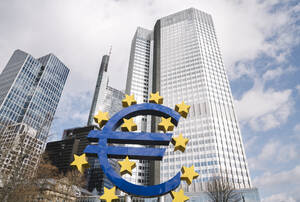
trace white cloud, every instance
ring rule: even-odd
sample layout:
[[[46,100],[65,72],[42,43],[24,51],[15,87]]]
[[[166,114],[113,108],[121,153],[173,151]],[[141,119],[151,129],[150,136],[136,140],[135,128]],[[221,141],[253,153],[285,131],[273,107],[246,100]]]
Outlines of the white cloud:
[[[291,144],[282,146],[279,146],[282,148],[278,149],[278,155],[276,159],[279,163],[283,163],[288,162],[292,160],[294,160],[300,157],[299,153],[300,151],[297,147],[299,147],[299,145]]]
[[[299,96],[300,94],[300,84],[296,86],[296,88],[298,92]]]
[[[252,136],[251,138],[245,141],[244,142],[244,146],[246,151],[250,150],[251,148],[255,146],[257,141],[258,141],[258,137],[256,136]]]
[[[67,95],[63,97],[62,103],[59,105],[58,110],[56,114],[57,119],[64,119],[70,121],[74,120],[81,121],[87,120],[88,114],[89,111],[86,109],[89,109],[92,98],[89,97],[87,92],[82,92],[78,94],[71,93],[67,93]]]
[[[280,142],[276,141],[276,142],[271,141],[273,142],[270,142],[264,146],[259,156],[258,157],[259,160],[264,161],[269,160],[267,159],[272,159],[277,152],[278,148],[280,148]]]
[[[294,133],[295,134],[291,137],[293,138],[297,140],[295,141],[300,141],[300,123],[299,123],[295,125],[293,129]]]
[[[68,97],[70,92],[77,94],[88,91],[93,92],[102,55],[107,53],[111,44],[113,49],[109,67],[110,85],[121,90],[125,88],[125,84],[130,50],[131,41],[137,26],[152,29],[156,20],[162,17],[187,8],[194,7],[211,14],[214,21],[217,34],[223,54],[226,67],[232,78],[238,78],[244,75],[255,75],[255,67],[247,65],[243,62],[256,60],[261,54],[266,54],[283,62],[290,49],[298,43],[298,36],[295,31],[296,27],[293,24],[295,20],[292,14],[299,6],[292,7],[284,6],[272,11],[272,7],[282,2],[278,0],[274,1],[220,1],[216,0],[206,1],[157,0],[151,1],[140,1],[136,0],[120,1],[105,0],[77,1],[68,0],[64,1],[55,0],[51,1],[29,1],[23,2],[12,0],[10,1],[0,1],[0,71],[2,70],[12,53],[16,49],[22,49],[36,57],[52,52],[66,64],[71,70],[69,78],[64,91],[68,92],[63,95]],[[283,121],[269,115],[262,120],[266,129],[274,127]],[[280,96],[286,97],[289,91],[276,92],[271,90],[266,93],[273,98],[278,94],[280,98],[274,99],[281,103],[272,102],[276,105],[284,102]],[[66,98],[62,97],[61,105],[66,106],[72,97]],[[247,117],[253,117],[242,110],[241,114]],[[269,111],[270,106],[265,103],[265,111]],[[260,114],[259,109],[252,110]],[[259,95],[263,92],[253,92]],[[258,123],[251,119],[254,125]],[[81,117],[86,116],[83,111]],[[64,117],[72,115],[66,113]],[[240,65],[235,66],[236,62]]]
[[[230,76],[231,79],[233,80],[239,78],[244,75],[247,75],[252,78],[253,77],[255,77],[256,73],[254,68],[252,68],[254,67],[250,65],[246,65],[243,63],[239,63],[232,67],[234,67],[234,72],[233,70],[229,72]]]
[[[268,70],[265,74],[264,72],[263,79],[266,80],[271,80],[278,77],[283,74],[283,70],[280,68],[276,68],[278,69]]]
[[[283,75],[286,74],[291,73],[297,71],[297,68],[293,66],[289,66],[283,69],[282,67],[277,67],[276,69],[272,69],[268,70],[264,73],[262,77],[264,81],[272,80],[278,78]]]
[[[235,67],[234,64],[238,61],[244,61],[253,60],[263,53],[271,55],[275,58],[284,53],[297,43],[294,31],[293,20],[291,16],[292,8],[284,8],[270,11],[279,1],[222,1],[215,0],[209,1],[194,1],[166,0],[162,2],[158,0],[150,1],[113,1],[109,0],[101,1],[79,1],[66,1],[27,2],[12,1],[0,1],[0,22],[1,26],[0,35],[0,70],[4,67],[14,49],[20,48],[25,50],[37,57],[50,52],[55,54],[72,69],[67,89],[79,92],[93,88],[100,61],[102,55],[108,52],[109,46],[114,46],[110,66],[111,81],[113,86],[124,89],[128,63],[131,40],[137,26],[141,26],[152,29],[156,20],[164,16],[191,7],[197,8],[212,14],[226,65],[231,75],[240,70],[239,76],[253,72],[253,67],[247,67],[247,71],[240,69],[242,65]]]
[[[248,164],[250,168],[257,171],[257,170],[261,170],[268,171],[270,167],[274,167],[284,164],[282,163],[286,163],[297,160],[300,156],[300,146],[297,142],[295,143],[284,143],[283,141],[275,140],[269,140],[271,141],[265,143],[260,153],[256,156],[248,159]]]
[[[55,119],[52,124],[51,133],[56,133],[57,135],[49,140],[50,141],[51,140],[60,139],[62,135],[62,131],[69,128],[85,126],[87,122],[88,118],[88,115],[90,107],[92,100],[92,96],[90,96],[90,93],[86,92],[75,93],[69,92],[65,92],[60,104],[59,105],[56,112]]]
[[[275,194],[262,200],[262,202],[296,202],[296,201],[293,197],[289,196],[288,195],[284,193],[279,193],[281,194]]]
[[[293,129],[295,132],[300,132],[300,123],[298,124],[296,124]]]
[[[265,131],[279,126],[280,124],[285,123],[287,119],[290,114],[293,107],[293,100],[291,96],[291,90],[277,91],[271,88],[264,90],[262,82],[256,81],[252,89],[245,93],[240,100],[235,101],[238,117],[242,124],[249,124],[253,130],[257,131],[261,130]]]
[[[292,169],[275,173],[267,172],[260,176],[257,176],[253,181],[254,186],[258,187],[261,191],[268,193],[270,193],[271,196],[263,200],[268,202],[271,201],[282,201],[286,202],[293,201],[299,201],[300,199],[299,186],[300,188],[300,164]]]

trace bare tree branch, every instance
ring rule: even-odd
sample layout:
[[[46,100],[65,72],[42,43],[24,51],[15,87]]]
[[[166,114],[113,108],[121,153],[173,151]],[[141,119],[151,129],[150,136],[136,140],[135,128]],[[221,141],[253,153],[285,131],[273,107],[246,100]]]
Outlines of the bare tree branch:
[[[212,181],[207,182],[206,186],[205,191],[211,200],[213,202],[237,202],[241,201],[241,197],[239,193],[234,189],[234,186],[225,179],[221,177],[214,177]]]

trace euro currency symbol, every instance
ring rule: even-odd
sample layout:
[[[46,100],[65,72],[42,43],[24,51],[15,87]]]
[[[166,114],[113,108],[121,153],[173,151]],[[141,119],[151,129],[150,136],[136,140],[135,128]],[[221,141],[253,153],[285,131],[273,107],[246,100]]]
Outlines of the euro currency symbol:
[[[177,188],[180,184],[181,173],[179,172],[172,178],[165,182],[157,185],[145,186],[133,184],[125,180],[118,174],[115,171],[108,161],[108,158],[123,158],[128,156],[132,159],[147,160],[162,160],[163,156],[165,152],[165,148],[154,148],[109,146],[108,143],[127,144],[152,145],[168,145],[172,138],[172,134],[169,133],[123,132],[114,131],[122,124],[122,119],[124,118],[128,119],[140,115],[148,115],[161,116],[167,118],[171,117],[172,122],[176,127],[180,118],[180,114],[173,110],[165,106],[157,104],[147,103],[138,104],[125,108],[116,114],[107,122],[102,131],[97,130],[93,130],[88,134],[88,138],[92,141],[97,141],[98,145],[88,145],[83,152],[89,155],[97,155],[102,169],[105,174],[111,182],[121,190],[129,194],[137,196],[151,197],[163,195]]]

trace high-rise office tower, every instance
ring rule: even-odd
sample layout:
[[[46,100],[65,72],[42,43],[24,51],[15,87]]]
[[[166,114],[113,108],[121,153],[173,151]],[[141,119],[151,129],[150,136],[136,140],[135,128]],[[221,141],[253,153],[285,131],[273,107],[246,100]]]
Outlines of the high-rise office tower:
[[[110,117],[111,117],[116,113],[123,109],[122,104],[122,100],[125,96],[124,93],[108,85],[109,84],[108,69],[110,55],[103,55],[97,79],[92,103],[88,119],[87,126],[96,125],[98,124],[94,121],[94,117],[98,112],[99,110],[103,112],[108,112]],[[98,158],[93,157],[89,157],[89,163],[90,167],[88,170],[87,179],[88,177],[88,189],[90,190],[96,188],[98,193],[101,194],[103,193],[103,186],[110,188],[112,184],[105,175],[104,175],[99,163]],[[116,159],[109,159],[110,162],[115,169],[119,170],[118,164]]]
[[[124,93],[108,85],[109,81],[108,72],[107,73],[110,55],[103,55],[98,75],[95,89],[92,103],[88,119],[88,125],[97,125],[95,122],[93,117],[97,114],[100,109],[103,112],[108,112],[110,116],[111,116],[122,109],[122,99],[124,99]]]
[[[126,88],[126,93],[135,95],[138,103],[145,102],[151,92],[159,91],[164,98],[164,105],[172,108],[183,101],[190,106],[190,113],[186,119],[181,118],[179,124],[174,130],[174,136],[181,134],[190,140],[184,153],[178,151],[174,152],[173,146],[169,146],[160,165],[160,181],[164,182],[174,176],[184,166],[195,165],[195,170],[201,175],[189,186],[182,182],[182,186],[186,192],[202,192],[205,183],[217,176],[221,176],[233,183],[236,189],[251,188],[251,182],[241,135],[233,104],[233,100],[228,80],[219,47],[211,15],[193,8],[185,10],[162,18],[156,22],[153,31],[138,28],[132,43]],[[142,117],[140,129],[149,128],[148,118]],[[151,128],[157,126],[157,122]]]
[[[126,88],[126,94],[131,95],[133,93],[137,103],[147,102],[149,93],[151,90],[151,74],[152,69],[149,68],[152,67],[151,58],[152,57],[151,44],[153,42],[152,37],[152,31],[139,27],[136,32],[132,41],[130,57],[127,77]],[[145,185],[149,185],[150,181],[150,168],[151,166],[149,161],[142,160],[140,161],[136,161],[136,167],[133,171],[131,176],[125,174],[125,179],[135,184]],[[138,116],[133,119],[137,125],[138,131],[150,132],[150,126],[151,121],[149,116]]]
[[[251,187],[251,183],[242,140],[237,118],[235,112],[233,104],[233,100],[225,68],[222,59],[211,15],[192,8],[187,10],[165,17],[157,21],[154,30],[154,48],[155,56],[154,67],[157,71],[153,78],[160,78],[159,89],[164,99],[167,106],[172,107],[184,101],[191,106],[189,115],[187,119],[181,119],[179,125],[174,131],[174,135],[181,133],[185,136],[190,139],[187,149],[183,154],[179,152],[173,152],[171,147],[168,148],[167,153],[161,165],[161,179],[166,180],[173,176],[178,169],[183,165],[190,166],[195,164],[196,170],[200,175],[193,185],[185,187],[187,191],[193,192],[202,190],[202,186],[214,176],[224,176],[228,181],[233,182],[236,188],[247,188]]]
[[[4,131],[5,127],[19,123],[24,123],[31,127],[37,131],[36,137],[45,143],[47,138],[48,133],[59,101],[69,72],[69,70],[57,57],[52,54],[49,54],[40,58],[36,59],[27,53],[17,49],[13,54],[0,76],[0,132]]]

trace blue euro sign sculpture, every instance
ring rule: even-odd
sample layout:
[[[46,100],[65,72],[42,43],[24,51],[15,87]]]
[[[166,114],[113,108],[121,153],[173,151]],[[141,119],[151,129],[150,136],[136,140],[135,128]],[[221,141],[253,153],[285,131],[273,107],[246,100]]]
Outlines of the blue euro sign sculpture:
[[[127,156],[132,159],[153,160],[161,160],[166,150],[162,148],[125,147],[109,146],[108,143],[127,144],[152,145],[168,145],[172,138],[172,134],[169,133],[123,132],[114,131],[123,123],[123,118],[128,119],[140,115],[148,115],[161,116],[167,118],[171,117],[171,121],[176,127],[180,118],[180,114],[168,107],[157,104],[147,103],[138,104],[125,108],[116,114],[107,122],[102,131],[96,130],[92,130],[88,135],[89,140],[93,142],[97,141],[98,145],[88,145],[84,151],[88,155],[97,155],[102,169],[105,174],[111,182],[121,190],[129,194],[137,196],[152,197],[158,196],[166,194],[175,189],[179,186],[180,182],[181,173],[179,172],[171,179],[161,184],[149,186],[135,185],[125,180],[118,174],[115,171],[108,161],[108,158],[124,158]]]

